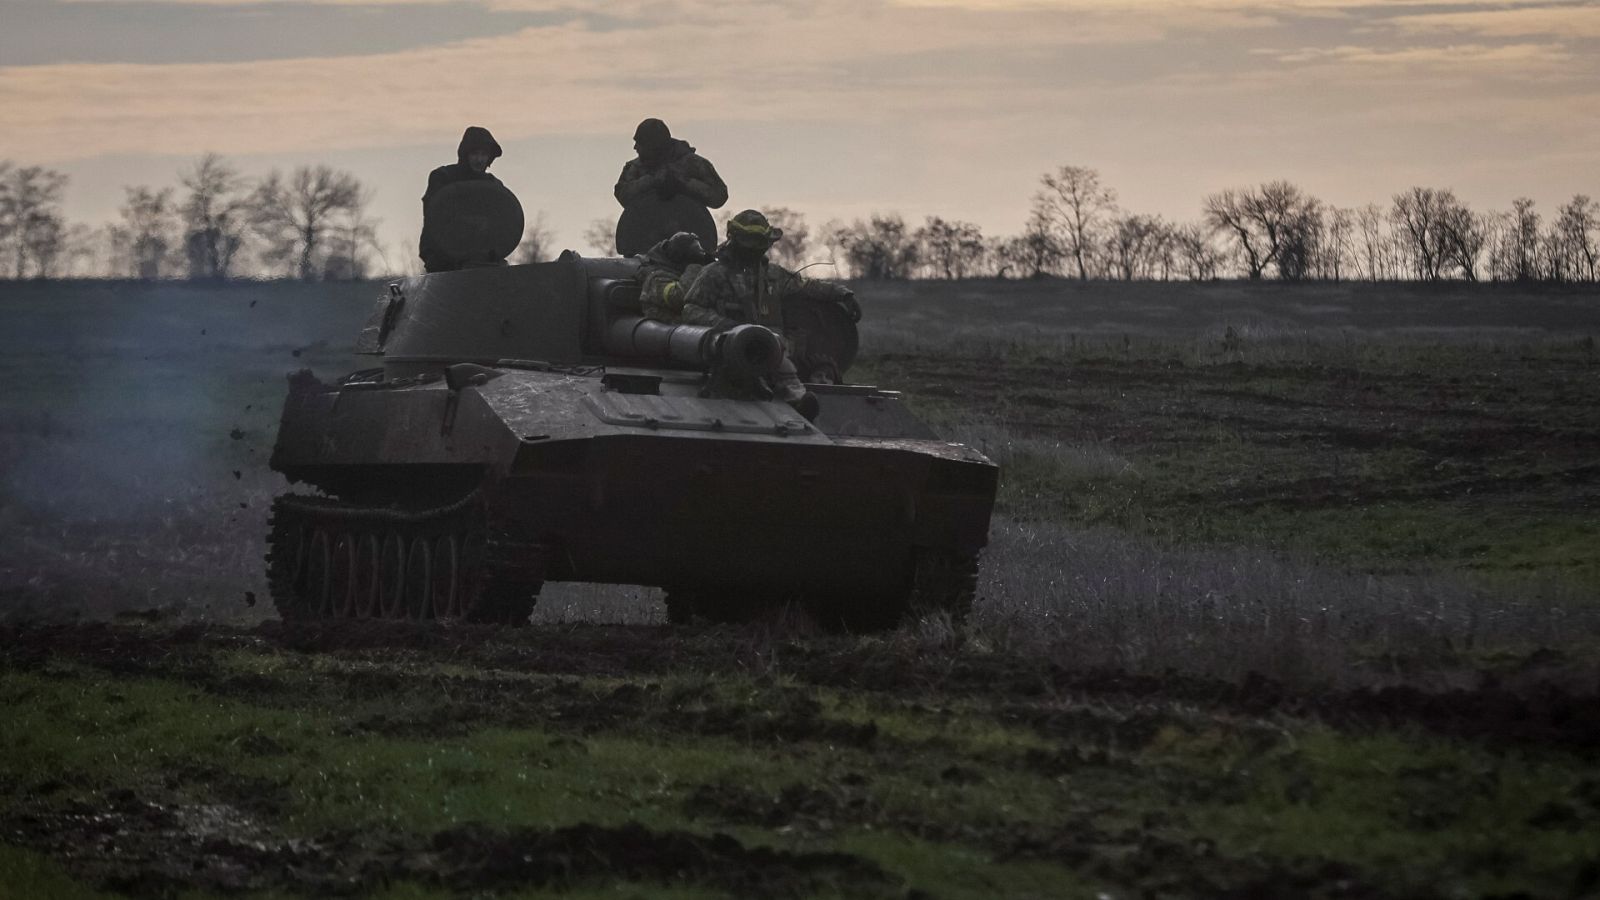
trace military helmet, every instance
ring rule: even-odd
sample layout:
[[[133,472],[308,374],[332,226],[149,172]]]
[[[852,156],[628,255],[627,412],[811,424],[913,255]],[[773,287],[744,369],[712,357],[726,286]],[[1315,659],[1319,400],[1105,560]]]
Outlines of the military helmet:
[[[684,264],[704,261],[706,254],[699,240],[698,236],[691,232],[680,231],[673,234],[665,243],[664,251],[667,258],[675,263]]]
[[[766,249],[779,240],[783,234],[783,229],[772,227],[764,214],[757,210],[748,209],[738,213],[728,221],[726,230],[728,239],[732,243],[751,248]]]

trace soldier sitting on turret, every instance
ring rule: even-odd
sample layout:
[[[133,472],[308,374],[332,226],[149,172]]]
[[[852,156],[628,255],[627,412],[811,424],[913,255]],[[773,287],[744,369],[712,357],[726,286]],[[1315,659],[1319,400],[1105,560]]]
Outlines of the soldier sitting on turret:
[[[493,161],[502,155],[502,149],[487,129],[473,125],[466,129],[458,147],[458,159],[456,163],[438,167],[430,173],[427,187],[422,199],[424,207],[424,226],[418,251],[427,272],[449,271],[461,268],[462,261],[451,257],[438,246],[437,240],[428,227],[428,203],[441,188],[461,181],[482,180],[500,184],[499,180],[487,171]]]
[[[701,246],[697,236],[689,232],[678,232],[667,239],[660,241],[643,254],[639,277],[641,283],[640,302],[641,310],[646,317],[670,324],[679,324],[688,288],[711,258]]]
[[[785,328],[783,302],[804,292],[825,292],[859,321],[860,311],[850,290],[821,282],[811,282],[766,258],[769,248],[782,237],[782,230],[772,227],[764,215],[756,210],[743,210],[727,222],[727,241],[716,252],[715,260],[704,267],[688,289],[681,315],[683,323],[727,328],[744,323],[762,324],[785,337],[786,355],[783,369],[767,389],[803,412],[815,408],[816,401],[803,386],[792,360],[805,358],[805,333]]]

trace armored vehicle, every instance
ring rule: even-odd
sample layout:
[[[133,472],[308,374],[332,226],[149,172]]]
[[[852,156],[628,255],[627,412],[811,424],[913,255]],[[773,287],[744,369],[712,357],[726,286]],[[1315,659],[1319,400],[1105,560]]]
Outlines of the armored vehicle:
[[[959,619],[972,604],[979,552],[986,542],[998,469],[975,449],[943,441],[909,412],[898,393],[858,384],[811,384],[818,410],[809,420],[785,403],[716,396],[718,367],[747,374],[775,371],[784,354],[774,332],[753,324],[722,332],[643,319],[638,308],[637,259],[584,259],[569,252],[555,262],[436,273],[395,282],[378,301],[356,347],[382,364],[327,384],[305,371],[292,376],[271,466],[317,492],[281,495],[273,506],[267,563],[272,596],[284,618],[369,617],[524,622],[544,582],[569,581],[653,586],[664,589],[669,620],[744,621],[780,605],[799,604],[822,622],[854,629],[887,628],[909,616],[941,611]],[[784,317],[844,372],[857,351],[854,321],[828,304],[799,302]]]

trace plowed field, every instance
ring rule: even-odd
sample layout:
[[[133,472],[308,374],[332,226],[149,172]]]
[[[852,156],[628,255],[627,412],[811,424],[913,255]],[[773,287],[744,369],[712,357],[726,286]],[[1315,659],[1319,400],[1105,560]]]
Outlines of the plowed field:
[[[833,897],[1575,897],[1600,895],[1600,362],[1600,300],[1590,292],[1395,286],[1033,285],[858,285],[867,313],[858,379],[907,390],[918,414],[1001,461],[1004,482],[973,620],[963,629],[928,620],[885,635],[828,635],[789,617],[741,627],[664,626],[658,591],[549,586],[529,627],[408,626],[358,621],[290,627],[272,617],[261,576],[265,507],[285,486],[265,468],[286,372],[308,364],[327,377],[363,364],[343,353],[373,286],[4,285],[0,410],[0,897]]]
[[[1426,693],[1408,689],[1299,693],[1262,678],[1241,683],[1078,670],[904,632],[884,639],[798,638],[773,631],[589,625],[515,630],[373,626],[234,628],[125,623],[10,627],[0,633],[0,703],[10,712],[0,749],[2,867],[16,896],[91,896],[95,890],[154,897],[185,893],[436,896],[559,893],[654,896],[1456,896],[1515,890],[1560,897],[1600,889],[1600,728],[1591,701],[1549,685]]]

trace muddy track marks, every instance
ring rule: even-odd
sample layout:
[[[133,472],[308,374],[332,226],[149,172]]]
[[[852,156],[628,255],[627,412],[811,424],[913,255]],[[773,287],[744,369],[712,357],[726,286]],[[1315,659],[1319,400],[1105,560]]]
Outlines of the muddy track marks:
[[[1141,675],[1113,669],[1075,669],[1049,659],[925,647],[879,639],[825,638],[789,640],[728,627],[696,631],[655,626],[576,626],[559,628],[429,627],[351,622],[300,626],[268,623],[249,631],[189,625],[166,631],[114,625],[0,625],[0,667],[31,670],[53,659],[77,660],[113,674],[148,674],[195,683],[210,691],[270,705],[301,702],[304,696],[279,678],[222,670],[208,660],[210,651],[244,647],[324,654],[391,665],[408,663],[459,664],[486,670],[481,675],[432,679],[440,701],[410,718],[367,721],[364,726],[382,733],[443,733],[490,724],[518,725],[535,719],[580,730],[607,727],[648,716],[651,726],[686,733],[733,735],[773,741],[818,740],[865,747],[879,738],[873,726],[831,719],[804,691],[771,688],[759,710],[647,685],[625,684],[609,694],[595,694],[559,680],[504,680],[493,672],[644,679],[681,675],[755,675],[879,696],[1000,697],[1012,722],[1080,722],[1055,710],[1093,703],[1128,705],[1177,703],[1244,717],[1286,716],[1318,719],[1338,728],[1358,730],[1410,725],[1443,735],[1501,743],[1600,749],[1600,718],[1593,714],[1598,695],[1533,678],[1436,692],[1405,686],[1333,691],[1300,691],[1259,676],[1236,682],[1180,675]],[[391,670],[327,675],[353,698],[417,690],[417,683]]]
[[[309,839],[288,838],[236,808],[221,804],[191,805],[146,799],[129,790],[118,790],[97,801],[9,814],[0,821],[0,836],[7,842],[49,853],[75,875],[100,887],[141,897],[163,897],[184,890],[228,892],[288,890],[319,896],[353,896],[400,880],[438,886],[457,892],[534,886],[561,888],[626,881],[660,885],[691,883],[743,896],[786,897],[823,893],[847,897],[904,897],[904,885],[873,862],[855,855],[835,852],[792,852],[744,844],[729,835],[653,830],[633,822],[611,827],[588,824],[549,829],[498,829],[469,824],[428,835],[375,832],[332,832]]]

